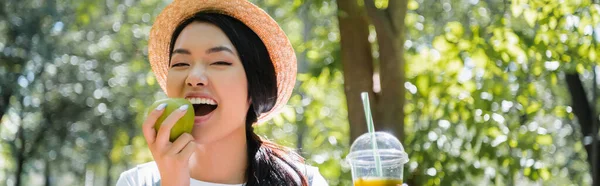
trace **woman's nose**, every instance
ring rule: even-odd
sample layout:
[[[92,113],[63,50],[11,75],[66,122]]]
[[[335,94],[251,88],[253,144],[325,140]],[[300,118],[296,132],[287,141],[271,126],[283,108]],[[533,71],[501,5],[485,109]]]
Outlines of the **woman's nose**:
[[[189,86],[193,87],[198,86],[206,86],[208,81],[207,78],[205,69],[198,67],[196,67],[191,70],[190,71],[186,80],[186,84]]]

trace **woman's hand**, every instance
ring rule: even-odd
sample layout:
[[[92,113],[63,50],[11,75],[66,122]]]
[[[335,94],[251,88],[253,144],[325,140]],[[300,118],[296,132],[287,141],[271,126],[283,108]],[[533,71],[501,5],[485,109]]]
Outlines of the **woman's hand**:
[[[157,134],[154,126],[158,118],[163,114],[166,104],[160,104],[156,109],[149,113],[143,125],[143,130],[144,136],[154,159],[156,161],[161,177],[161,184],[167,186],[188,186],[190,183],[190,179],[188,163],[190,157],[193,153],[195,149],[195,145],[193,136],[185,132],[172,143],[169,140],[170,131],[174,124],[184,115],[188,108],[188,106],[184,105],[170,114],[162,123]]]

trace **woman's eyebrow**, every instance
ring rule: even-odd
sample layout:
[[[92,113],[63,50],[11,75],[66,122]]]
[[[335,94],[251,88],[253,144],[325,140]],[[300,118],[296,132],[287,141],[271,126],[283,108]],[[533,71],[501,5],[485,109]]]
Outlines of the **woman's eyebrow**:
[[[234,55],[236,54],[229,48],[225,46],[218,46],[216,47],[211,48],[207,50],[206,49],[206,54],[221,52],[226,51],[224,52],[228,52]]]
[[[222,52],[228,52],[234,55],[236,54],[229,48],[225,46],[218,46],[216,47],[212,47],[214,48],[207,49],[205,53],[208,54]],[[174,50],[173,51],[171,55],[172,56],[175,54],[182,54],[191,55],[191,53],[190,51],[186,49],[179,48]]]
[[[172,52],[171,56],[173,56],[175,54],[184,54],[191,55],[191,52],[189,50],[185,49],[176,49]]]

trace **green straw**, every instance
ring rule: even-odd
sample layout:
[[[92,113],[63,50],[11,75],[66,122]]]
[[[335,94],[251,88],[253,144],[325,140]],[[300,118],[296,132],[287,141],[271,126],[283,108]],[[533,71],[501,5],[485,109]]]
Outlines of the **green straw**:
[[[368,131],[371,135],[372,147],[376,163],[376,168],[377,174],[380,178],[382,176],[382,172],[380,156],[377,149],[378,149],[377,145],[372,116],[370,108],[369,97],[367,92],[362,92],[361,95],[362,100],[365,114],[365,118],[368,126]]]

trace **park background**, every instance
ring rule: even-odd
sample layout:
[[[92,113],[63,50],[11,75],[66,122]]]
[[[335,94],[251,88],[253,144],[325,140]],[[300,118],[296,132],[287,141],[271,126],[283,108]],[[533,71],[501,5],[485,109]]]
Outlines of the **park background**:
[[[390,132],[401,140],[410,158],[405,167],[404,178],[409,185],[593,185],[600,185],[598,137],[598,86],[600,51],[600,5],[598,0],[269,0],[251,0],[273,17],[287,34],[296,51],[298,62],[297,83],[290,101],[281,114],[257,128],[259,134],[283,145],[297,149],[310,165],[316,166],[332,186],[352,184],[349,168],[344,161],[352,140],[366,131],[366,127],[359,92],[369,91],[377,130]],[[147,36],[155,18],[170,0],[1,0],[0,8],[0,185],[15,186],[44,185],[114,185],[121,172],[152,159],[144,141],[140,127],[146,109],[153,101],[164,97],[147,62]]]

